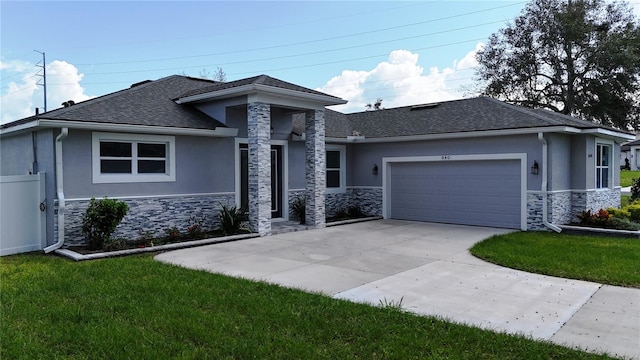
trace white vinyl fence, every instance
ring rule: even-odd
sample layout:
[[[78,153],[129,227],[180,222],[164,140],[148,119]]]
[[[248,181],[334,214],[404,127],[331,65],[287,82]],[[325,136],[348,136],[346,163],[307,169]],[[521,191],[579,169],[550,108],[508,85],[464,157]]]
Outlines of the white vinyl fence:
[[[0,177],[0,256],[39,250],[43,249],[46,244],[46,220],[45,201],[46,197],[45,190],[45,173],[40,173],[36,175],[4,176]]]

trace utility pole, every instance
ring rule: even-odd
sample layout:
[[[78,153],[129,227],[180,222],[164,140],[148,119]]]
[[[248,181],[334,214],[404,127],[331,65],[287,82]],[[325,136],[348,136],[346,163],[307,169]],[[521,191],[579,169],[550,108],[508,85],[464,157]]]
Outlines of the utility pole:
[[[37,76],[41,76],[43,80],[42,85],[41,83],[37,83],[37,85],[42,86],[43,86],[44,90],[44,112],[47,112],[47,95],[46,74],[46,64],[45,53],[37,50],[33,50],[36,52],[41,54],[42,56],[42,60],[41,65],[36,64],[36,66],[40,67],[43,69],[42,74],[37,74]]]

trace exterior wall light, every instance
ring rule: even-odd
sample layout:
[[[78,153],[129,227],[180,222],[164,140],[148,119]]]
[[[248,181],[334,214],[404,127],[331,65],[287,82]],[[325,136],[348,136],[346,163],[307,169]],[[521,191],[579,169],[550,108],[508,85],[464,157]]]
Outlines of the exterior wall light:
[[[539,172],[539,164],[534,159],[534,162],[532,166],[531,167],[531,174],[537,175]]]
[[[378,165],[376,164],[374,164],[372,170],[372,174],[374,175],[378,175]]]

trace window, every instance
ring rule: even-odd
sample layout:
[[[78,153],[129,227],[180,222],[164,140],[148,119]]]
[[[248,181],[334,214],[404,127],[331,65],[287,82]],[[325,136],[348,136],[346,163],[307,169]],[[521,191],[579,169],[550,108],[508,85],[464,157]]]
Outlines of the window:
[[[175,138],[171,136],[123,134],[115,134],[94,132],[92,138],[93,183],[102,183],[145,182],[164,182],[175,181]]]
[[[612,146],[608,144],[602,144],[598,143],[596,146],[596,188],[609,188],[610,183],[611,171],[610,172],[611,156],[612,153],[611,148]]]
[[[326,145],[326,184],[327,192],[345,192],[345,147],[336,145]]]

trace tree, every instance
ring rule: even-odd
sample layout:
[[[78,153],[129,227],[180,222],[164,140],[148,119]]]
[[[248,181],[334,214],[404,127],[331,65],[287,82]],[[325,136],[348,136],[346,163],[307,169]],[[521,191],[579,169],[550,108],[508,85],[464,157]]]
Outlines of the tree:
[[[221,67],[217,67],[215,72],[211,75],[208,70],[204,69],[200,71],[199,75],[201,78],[210,79],[216,81],[222,82],[226,82],[226,74]]]
[[[533,108],[543,108],[589,120],[601,124],[625,129],[638,128],[640,121],[640,25],[628,4],[622,2],[606,3],[602,0],[532,0],[514,21],[490,37],[487,45],[475,56],[479,64],[476,74],[482,94],[522,106]]]
[[[379,98],[377,98],[377,99],[373,104],[369,103],[368,102],[365,106],[367,110],[367,111],[372,110],[380,110],[385,108],[382,108],[382,103],[383,99]]]

